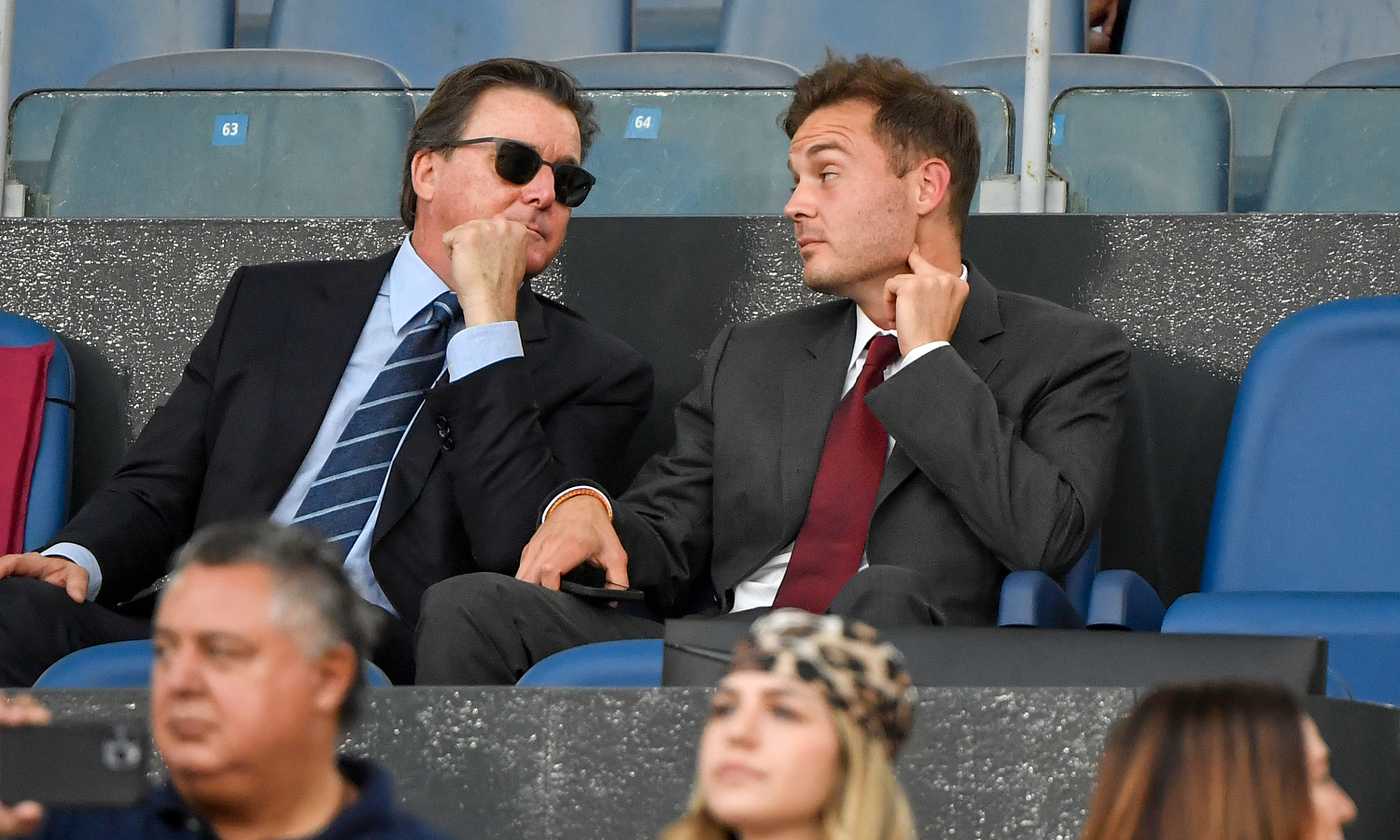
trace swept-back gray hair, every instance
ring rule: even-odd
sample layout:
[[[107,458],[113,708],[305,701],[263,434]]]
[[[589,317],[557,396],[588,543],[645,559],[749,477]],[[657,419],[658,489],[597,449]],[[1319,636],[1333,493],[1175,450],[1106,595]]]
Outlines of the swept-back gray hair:
[[[292,631],[309,657],[317,657],[339,644],[349,644],[354,649],[357,674],[339,713],[342,725],[354,720],[363,703],[364,677],[361,662],[370,652],[379,628],[379,615],[352,589],[337,552],[319,535],[303,528],[279,525],[263,519],[212,525],[199,531],[176,553],[172,578],[164,591],[168,591],[184,570],[196,565],[214,567],[248,564],[263,566],[273,575],[276,584],[271,618]]]

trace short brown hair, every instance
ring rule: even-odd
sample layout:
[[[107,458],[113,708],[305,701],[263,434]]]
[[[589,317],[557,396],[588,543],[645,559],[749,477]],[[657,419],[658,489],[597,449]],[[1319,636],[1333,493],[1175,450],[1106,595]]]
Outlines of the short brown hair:
[[[1145,698],[1110,734],[1082,840],[1302,840],[1312,817],[1302,729],[1303,712],[1297,700],[1283,688],[1241,683],[1218,683],[1160,689]]]
[[[494,58],[460,68],[441,80],[423,112],[418,116],[408,142],[404,164],[400,211],[405,227],[412,230],[416,221],[416,195],[412,182],[412,162],[419,150],[446,148],[458,135],[470,117],[473,106],[482,94],[497,87],[513,87],[538,93],[572,113],[579,127],[582,154],[586,155],[598,130],[593,114],[593,104],[579,93],[576,79],[563,69],[527,59],[511,58]]]
[[[850,61],[829,53],[824,65],[797,81],[794,100],[783,118],[783,127],[789,139],[815,110],[851,100],[865,100],[877,108],[872,131],[885,148],[891,167],[897,175],[904,175],[918,158],[935,157],[944,161],[951,170],[949,213],[956,230],[962,233],[980,173],[980,149],[976,120],[972,110],[955,95],[909,68],[899,59],[861,55]]]

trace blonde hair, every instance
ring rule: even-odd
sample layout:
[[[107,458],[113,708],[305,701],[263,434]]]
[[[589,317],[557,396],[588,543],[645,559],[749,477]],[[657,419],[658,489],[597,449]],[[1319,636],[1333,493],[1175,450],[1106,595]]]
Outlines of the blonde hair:
[[[912,811],[907,798],[896,776],[887,744],[856,724],[843,711],[832,710],[841,750],[842,773],[836,789],[822,809],[820,819],[824,840],[916,840]],[[702,784],[697,778],[686,813],[663,831],[660,840],[732,840],[737,833],[718,821],[708,808]]]

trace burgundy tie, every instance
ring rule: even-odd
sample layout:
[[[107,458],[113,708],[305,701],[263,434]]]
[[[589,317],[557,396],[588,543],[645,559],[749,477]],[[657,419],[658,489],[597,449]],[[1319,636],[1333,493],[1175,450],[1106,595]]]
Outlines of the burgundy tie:
[[[824,613],[841,588],[857,573],[865,548],[878,489],[887,459],[888,433],[864,401],[867,394],[884,381],[884,370],[900,355],[896,337],[882,334],[871,338],[866,360],[855,384],[838,405],[828,429],[805,520],[799,531],[789,563],[773,607],[796,607],[815,613]]]

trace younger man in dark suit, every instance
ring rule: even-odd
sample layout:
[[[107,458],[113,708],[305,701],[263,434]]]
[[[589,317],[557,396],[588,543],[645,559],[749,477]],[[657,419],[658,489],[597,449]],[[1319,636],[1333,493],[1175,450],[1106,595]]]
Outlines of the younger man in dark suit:
[[[709,350],[700,385],[677,406],[675,447],[650,462],[628,492],[616,501],[588,482],[560,485],[513,579],[479,575],[450,579],[428,589],[419,626],[419,681],[511,683],[537,659],[590,641],[660,635],[656,622],[558,592],[561,577],[588,562],[603,569],[609,585],[641,588],[661,616],[694,609],[725,614],[786,605],[845,614],[876,624],[990,624],[1001,579],[1015,568],[1063,572],[1085,548],[1105,508],[1120,429],[1119,407],[1129,355],[1116,328],[1044,301],[999,291],[962,259],[961,236],[980,169],[975,117],[963,103],[898,62],[864,56],[852,62],[836,59],[799,81],[786,121],[795,191],[784,212],[792,220],[808,286],[840,300],[723,330]]]
[[[0,557],[0,686],[29,684],[52,662],[78,647],[148,635],[149,592],[165,572],[171,552],[203,524],[254,515],[306,525],[336,544],[358,593],[392,617],[375,659],[397,683],[412,680],[411,634],[423,590],[443,578],[475,570],[514,575],[539,499],[571,475],[605,476],[650,405],[652,372],[634,351],[530,290],[527,280],[545,269],[562,245],[571,212],[586,196],[593,179],[579,165],[597,128],[590,106],[564,71],[532,61],[499,58],[458,70],[442,80],[408,141],[401,207],[410,234],[399,248],[375,259],[244,267],[235,274],[170,400],[152,417],[115,477],[84,506],[45,553]]]

